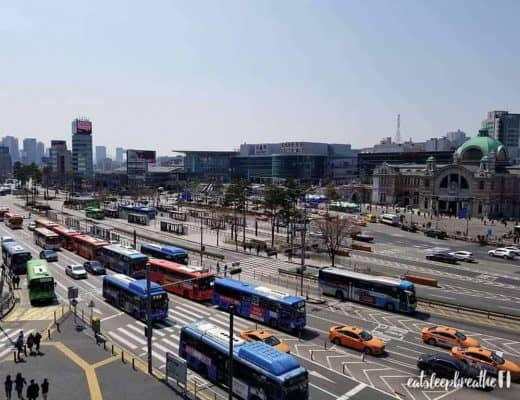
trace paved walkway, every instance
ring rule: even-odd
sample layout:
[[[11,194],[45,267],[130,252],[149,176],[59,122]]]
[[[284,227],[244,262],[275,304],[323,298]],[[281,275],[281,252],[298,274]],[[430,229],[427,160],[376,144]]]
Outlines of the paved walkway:
[[[160,399],[158,398],[180,399],[176,392],[158,380],[132,367],[131,361],[127,360],[124,365],[121,361],[121,354],[112,355],[109,349],[105,350],[100,346],[96,345],[92,336],[92,332],[88,327],[78,328],[83,325],[76,325],[72,314],[66,314],[60,326],[60,332],[52,332],[50,340],[46,337],[41,346],[41,354],[28,355],[23,361],[15,363],[12,353],[5,357],[0,362],[1,379],[2,383],[8,373],[14,379],[17,373],[21,373],[28,383],[32,378],[37,383],[41,383],[45,377],[50,381],[49,399],[55,399],[95,400],[112,399],[133,399],[140,400],[149,398]]]

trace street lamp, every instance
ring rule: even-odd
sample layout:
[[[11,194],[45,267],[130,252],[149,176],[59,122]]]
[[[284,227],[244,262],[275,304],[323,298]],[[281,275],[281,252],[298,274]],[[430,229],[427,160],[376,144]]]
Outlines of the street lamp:
[[[229,309],[229,366],[228,389],[229,387],[228,398],[229,400],[233,400],[233,360],[234,362],[233,355],[233,335],[234,327],[233,329],[234,321],[234,314],[235,306],[230,304]]]
[[[151,287],[150,276],[150,265],[148,262],[146,265],[146,276],[147,298],[146,306],[147,324],[146,334],[147,338],[147,356],[148,370],[148,374],[152,375],[152,320],[151,316],[152,310]]]

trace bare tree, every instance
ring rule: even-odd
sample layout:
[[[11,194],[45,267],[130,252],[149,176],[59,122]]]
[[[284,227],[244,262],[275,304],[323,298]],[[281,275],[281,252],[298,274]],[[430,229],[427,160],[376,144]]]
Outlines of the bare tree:
[[[317,228],[323,239],[333,267],[335,264],[335,257],[339,249],[344,246],[346,240],[351,234],[353,225],[349,219],[336,217],[328,217],[317,221],[316,224]]]

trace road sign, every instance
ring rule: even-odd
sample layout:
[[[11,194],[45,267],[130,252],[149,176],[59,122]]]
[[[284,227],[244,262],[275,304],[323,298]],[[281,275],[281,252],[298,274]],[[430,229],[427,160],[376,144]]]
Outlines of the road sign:
[[[187,372],[187,361],[172,353],[168,352],[166,354],[166,374],[167,378],[175,379],[178,383],[182,383],[186,388]]]
[[[71,286],[69,287],[68,288],[68,298],[69,300],[78,298],[79,296],[79,289],[76,287]]]
[[[466,207],[461,207],[459,210],[458,217],[462,219],[467,218],[468,216],[468,208]]]

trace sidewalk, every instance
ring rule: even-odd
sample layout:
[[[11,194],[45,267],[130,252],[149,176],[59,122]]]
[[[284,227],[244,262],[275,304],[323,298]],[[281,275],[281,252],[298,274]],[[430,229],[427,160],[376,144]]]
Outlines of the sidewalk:
[[[49,399],[97,400],[108,399],[133,399],[140,400],[148,398],[160,398],[181,399],[182,397],[163,383],[137,369],[133,369],[131,360],[126,360],[125,365],[121,360],[121,354],[111,355],[111,349],[104,350],[102,346],[97,346],[93,338],[91,330],[78,319],[78,325],[74,324],[74,316],[70,313],[65,315],[60,325],[60,332],[52,331],[50,341],[46,335],[41,344],[41,355],[29,355],[24,361],[15,363],[12,356],[0,362],[1,375],[0,380],[5,380],[6,375],[10,373],[12,380],[19,371],[28,382],[33,379],[40,384],[45,377],[50,382]],[[81,325],[85,329],[78,329]]]

